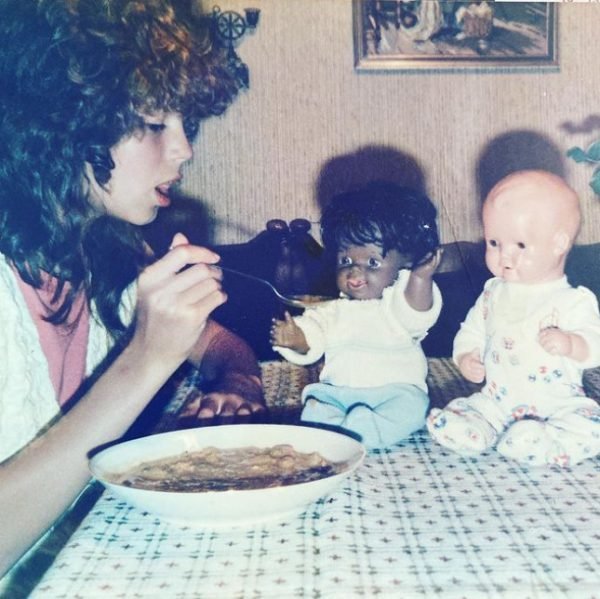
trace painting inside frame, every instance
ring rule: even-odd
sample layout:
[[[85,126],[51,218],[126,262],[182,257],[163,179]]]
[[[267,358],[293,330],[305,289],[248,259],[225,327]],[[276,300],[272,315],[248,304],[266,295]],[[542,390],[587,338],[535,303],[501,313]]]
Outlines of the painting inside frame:
[[[486,69],[541,66],[557,67],[557,29],[555,5],[551,2],[496,2],[492,1],[476,2],[448,0],[353,0],[355,66],[357,70],[453,69],[474,68]]]

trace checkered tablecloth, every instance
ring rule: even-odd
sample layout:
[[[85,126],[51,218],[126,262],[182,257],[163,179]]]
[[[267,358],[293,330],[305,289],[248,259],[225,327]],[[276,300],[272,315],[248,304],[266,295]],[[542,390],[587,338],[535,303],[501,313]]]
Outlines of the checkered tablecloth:
[[[600,459],[589,460],[572,469],[532,469],[508,461],[493,451],[476,459],[461,458],[432,443],[423,430],[393,449],[369,453],[363,465],[343,486],[309,506],[305,513],[287,521],[237,530],[192,529],[170,524],[134,508],[105,492],[69,539],[31,595],[35,598],[69,599],[99,597],[124,598],[149,597],[218,599],[412,597],[469,598],[600,598]],[[286,367],[273,367],[268,385],[277,386],[288,376],[285,393],[295,396],[296,384],[302,386],[307,373]],[[452,365],[443,360],[432,367],[438,377],[454,377]],[[443,384],[462,385],[456,378]]]

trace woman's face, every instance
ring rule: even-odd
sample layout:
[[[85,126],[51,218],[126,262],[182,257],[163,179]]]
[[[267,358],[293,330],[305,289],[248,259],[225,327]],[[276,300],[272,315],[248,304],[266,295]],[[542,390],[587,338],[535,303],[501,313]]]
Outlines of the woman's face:
[[[360,300],[381,298],[384,289],[389,286],[396,280],[399,270],[407,267],[407,258],[394,249],[388,251],[384,257],[380,246],[376,244],[367,244],[365,245],[353,245],[340,249],[337,255],[337,281],[338,289],[350,298]]]
[[[142,115],[144,122],[143,128],[122,140],[112,148],[111,153],[115,165],[108,182],[103,188],[96,183],[90,169],[90,194],[92,203],[102,213],[111,215],[136,225],[142,225],[152,222],[155,218],[159,208],[168,206],[171,202],[168,196],[170,187],[181,179],[181,166],[192,157],[192,148],[184,132],[182,118],[177,112],[151,115]]]

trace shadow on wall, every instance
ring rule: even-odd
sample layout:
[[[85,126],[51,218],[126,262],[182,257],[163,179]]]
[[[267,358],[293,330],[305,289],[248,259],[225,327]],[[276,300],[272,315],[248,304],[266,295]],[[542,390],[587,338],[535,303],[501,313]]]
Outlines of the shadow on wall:
[[[495,138],[485,146],[478,159],[476,170],[476,179],[481,203],[495,184],[504,177],[512,173],[520,170],[539,169],[548,171],[565,178],[565,164],[564,153],[547,136],[531,130],[514,130],[503,134]]]
[[[561,123],[560,128],[568,134],[573,135],[583,133],[592,134],[600,130],[600,114],[594,114],[588,116],[580,122],[568,121]]]
[[[317,180],[315,188],[315,196],[319,207],[321,211],[335,195],[356,189],[371,181],[380,180],[388,181],[399,185],[412,187],[426,193],[425,177],[422,169],[413,157],[392,147],[373,145],[358,148],[355,152],[337,156],[324,163]]]

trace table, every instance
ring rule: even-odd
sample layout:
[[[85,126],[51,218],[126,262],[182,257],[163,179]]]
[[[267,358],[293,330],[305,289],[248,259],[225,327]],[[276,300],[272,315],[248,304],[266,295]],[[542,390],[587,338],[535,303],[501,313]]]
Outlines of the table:
[[[492,451],[476,459],[459,457],[432,443],[423,430],[392,449],[370,452],[361,468],[336,491],[309,506],[304,514],[286,521],[237,530],[193,529],[163,522],[105,492],[93,505],[97,487],[88,488],[88,511],[31,594],[32,598],[152,597],[224,599],[398,597],[488,598],[551,598],[599,599],[600,593],[600,459],[589,460],[572,469],[530,468],[509,461]],[[282,377],[291,376],[288,385],[304,384],[302,370],[277,373],[268,385],[280,385]],[[452,368],[444,363],[435,368]]]

